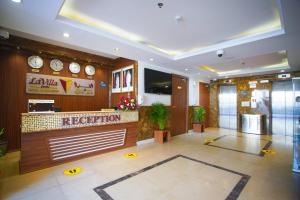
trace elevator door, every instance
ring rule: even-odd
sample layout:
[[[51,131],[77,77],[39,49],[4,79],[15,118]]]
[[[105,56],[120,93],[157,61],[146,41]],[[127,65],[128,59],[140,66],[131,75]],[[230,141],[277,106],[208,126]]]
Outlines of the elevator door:
[[[224,86],[220,86],[219,99],[219,127],[222,128],[233,129],[237,129],[237,101],[236,86],[234,85],[222,85]]]
[[[272,104],[272,134],[277,135],[293,136],[293,88],[292,81],[288,80],[289,81],[275,81],[273,82],[272,91],[272,100],[271,98]]]

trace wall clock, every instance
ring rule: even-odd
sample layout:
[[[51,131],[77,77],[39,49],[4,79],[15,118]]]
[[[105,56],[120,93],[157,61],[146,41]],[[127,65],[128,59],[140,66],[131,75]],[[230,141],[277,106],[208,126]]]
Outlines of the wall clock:
[[[39,56],[32,56],[28,57],[28,65],[31,67],[35,69],[38,69],[42,67],[43,65],[43,59]]]
[[[78,63],[74,62],[72,62],[71,64],[70,62],[69,69],[72,73],[76,74],[80,72],[80,65]]]
[[[85,68],[85,73],[90,76],[94,75],[95,73],[95,67],[91,65],[87,65]]]
[[[52,70],[57,72],[62,70],[63,68],[63,62],[58,59],[53,59],[52,61],[51,59],[50,66],[50,67]]]

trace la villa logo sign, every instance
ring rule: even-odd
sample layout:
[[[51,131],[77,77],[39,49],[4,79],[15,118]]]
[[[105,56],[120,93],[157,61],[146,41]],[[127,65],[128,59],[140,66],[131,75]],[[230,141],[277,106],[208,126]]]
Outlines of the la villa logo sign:
[[[90,96],[94,96],[95,94],[95,82],[94,80],[90,80],[74,78],[62,77],[46,75],[35,74],[31,73],[27,73],[26,82],[26,93],[31,94],[46,94],[67,95],[71,95]]]

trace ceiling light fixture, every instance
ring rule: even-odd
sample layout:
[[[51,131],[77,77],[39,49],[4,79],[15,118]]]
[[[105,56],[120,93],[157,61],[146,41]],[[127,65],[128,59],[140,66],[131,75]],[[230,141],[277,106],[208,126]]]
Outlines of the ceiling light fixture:
[[[64,34],[63,32],[63,36],[66,38],[69,38],[70,36],[70,34],[66,32]]]
[[[186,68],[185,67],[185,71],[188,71],[190,69]]]
[[[280,72],[285,72],[285,70],[280,70]]]
[[[152,58],[148,59],[152,62],[155,60]]]
[[[23,1],[21,0],[11,0],[12,2],[17,3],[21,3]]]
[[[117,47],[112,50],[116,52],[119,51],[119,47],[118,49]]]
[[[176,17],[175,15],[175,19],[177,22],[182,21],[183,17],[179,15],[177,15]]]
[[[216,70],[212,67],[205,65],[201,66],[199,68],[207,70],[213,72],[217,72],[217,70]]]

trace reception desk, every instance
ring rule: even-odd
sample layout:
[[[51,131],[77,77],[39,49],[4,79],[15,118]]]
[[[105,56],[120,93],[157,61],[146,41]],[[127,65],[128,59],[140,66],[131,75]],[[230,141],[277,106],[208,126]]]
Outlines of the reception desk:
[[[115,111],[111,112],[93,111],[85,112],[69,112],[47,113],[22,113],[21,136],[21,149],[20,172],[24,173],[57,165],[66,162],[98,154],[136,145],[137,135],[138,111]]]

